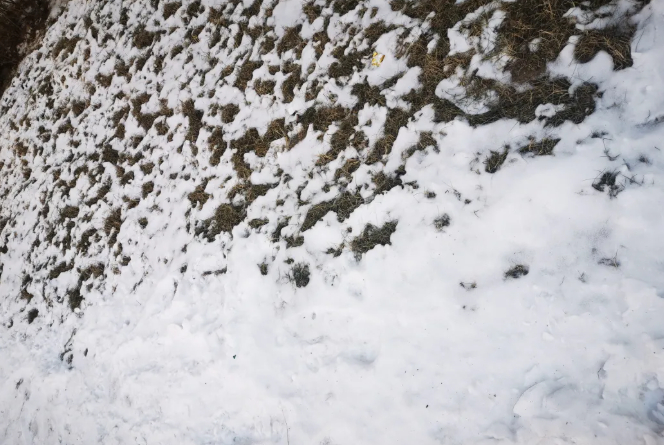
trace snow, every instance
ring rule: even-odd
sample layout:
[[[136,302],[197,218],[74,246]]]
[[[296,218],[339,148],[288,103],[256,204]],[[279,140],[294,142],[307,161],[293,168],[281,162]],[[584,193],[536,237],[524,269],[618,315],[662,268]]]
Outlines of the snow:
[[[241,108],[233,123],[223,123],[225,141],[235,140],[254,127],[262,136],[271,121],[283,117],[288,125],[312,104],[297,87],[291,104],[279,97],[285,74],[270,75],[267,65],[279,63],[275,52],[250,58],[267,62],[252,76],[276,80],[275,99],[233,87],[237,72],[221,80],[223,68],[242,64],[252,45],[230,49],[223,44],[211,50],[220,63],[211,67],[206,59],[210,29],[157,72],[153,56],[129,79],[115,75],[111,86],[87,95],[85,83],[116,71],[116,58],[140,57],[128,34],[97,47],[103,34],[121,29],[119,4],[109,3],[101,10],[112,13],[113,24],[96,39],[81,24],[92,7],[82,0],[71,0],[44,37],[45,55],[64,33],[78,32],[93,49],[87,62],[80,49],[63,60],[29,55],[1,101],[9,108],[0,116],[3,206],[0,216],[10,220],[0,234],[8,250],[1,254],[0,349],[0,443],[327,444],[534,444],[664,444],[664,270],[663,155],[664,59],[664,4],[654,1],[633,19],[638,28],[632,47],[633,66],[617,72],[606,52],[584,65],[573,61],[573,40],[548,70],[577,84],[592,78],[603,93],[595,112],[580,123],[551,128],[536,120],[526,124],[506,119],[474,128],[462,119],[434,124],[431,107],[421,110],[399,133],[383,170],[396,171],[422,131],[431,131],[438,145],[417,151],[405,161],[404,186],[374,196],[376,166],[362,164],[351,180],[367,201],[341,222],[331,211],[307,232],[298,232],[311,206],[336,198],[339,184],[322,191],[346,160],[365,155],[350,146],[325,170],[315,171],[317,156],[330,151],[330,133],[312,131],[289,151],[284,141],[274,141],[265,157],[247,153],[251,184],[277,184],[247,208],[247,219],[210,242],[194,234],[194,224],[212,217],[220,204],[233,202],[227,194],[240,181],[233,168],[232,149],[225,150],[218,165],[210,165],[206,140],[222,118],[206,111],[197,141],[185,141],[190,123],[180,105],[191,97],[199,110],[235,102]],[[389,108],[417,86],[420,68],[409,68],[394,56],[398,32],[391,31],[375,43],[387,56],[380,68],[359,70],[346,82],[376,84],[403,72],[386,97]],[[113,138],[112,116],[145,90],[151,95],[140,112],[159,113],[162,98],[175,113],[163,118],[173,135],[170,141],[153,127],[145,131],[131,110],[124,119],[126,138]],[[167,32],[152,51],[166,55],[184,36],[183,8],[167,21],[149,11],[149,1],[131,5],[128,22]],[[347,247],[338,258],[324,252],[329,248],[348,244],[370,224],[378,227],[397,220],[390,245],[378,245],[358,259]],[[66,205],[82,208],[70,237],[78,241],[88,229],[101,236],[85,251],[63,250],[44,240],[52,227],[55,241],[66,238],[67,226],[55,224]],[[289,27],[306,22],[299,0],[277,1],[270,20],[278,37]],[[135,174],[125,185],[110,161],[90,162],[106,145],[128,155],[142,152],[144,159],[122,168]],[[381,137],[386,107],[364,105],[357,120],[372,144]],[[350,83],[331,80],[318,95],[321,103],[354,106]],[[25,181],[13,147],[18,138],[44,150],[31,158],[32,179]],[[553,156],[527,157],[515,151],[532,140],[559,139]],[[91,99],[83,115],[56,118],[52,110],[69,98]],[[497,174],[485,174],[481,159],[508,143],[512,148]],[[121,249],[106,242],[107,216],[122,207]],[[616,172],[623,189],[615,199],[592,185],[606,171]],[[290,217],[281,235],[303,235],[304,244],[291,248],[270,238],[284,217]],[[308,263],[311,274],[307,287],[296,287],[289,278],[296,263]],[[329,47],[319,58],[308,39],[301,65],[333,62]],[[104,277],[90,277],[91,288],[80,287],[80,271],[99,262],[105,264]],[[416,26],[381,2],[371,1],[381,19]],[[358,22],[358,10],[331,23],[330,39],[343,39],[344,23]],[[33,93],[52,71],[55,106]],[[65,294],[78,284],[84,299],[80,309],[71,312]],[[187,198],[207,178],[208,201],[196,207]],[[485,43],[469,40],[457,28],[453,34],[457,52]],[[457,97],[458,77],[437,86],[439,97]],[[101,169],[98,182],[73,172],[81,166]],[[156,189],[130,209],[123,198],[138,199],[149,180]],[[504,273],[519,264],[528,267],[528,274],[513,280]],[[550,104],[538,107],[538,116],[552,116],[561,110]],[[78,133],[54,134],[69,117]],[[49,272],[61,261],[74,267],[49,279]],[[111,187],[104,199],[86,205],[109,180]],[[452,224],[437,231],[433,221],[446,213]],[[19,130],[12,128],[26,112],[34,124]],[[56,142],[42,143],[38,126],[43,124]],[[61,168],[59,179],[73,183],[65,194],[52,174]],[[28,324],[24,311],[38,307],[38,318]],[[261,229],[249,228],[253,217],[269,220]],[[483,76],[500,78],[484,60]],[[24,288],[35,296],[29,304],[19,297]],[[222,40],[235,37],[233,27],[221,30]],[[151,172],[139,168],[149,161],[155,164]],[[132,149],[132,136],[144,138]],[[257,265],[269,265],[264,277]]]

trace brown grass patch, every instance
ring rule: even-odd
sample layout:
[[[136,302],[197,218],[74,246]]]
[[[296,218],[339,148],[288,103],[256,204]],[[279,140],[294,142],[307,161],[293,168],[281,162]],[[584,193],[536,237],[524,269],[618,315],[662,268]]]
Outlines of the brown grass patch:
[[[268,224],[269,220],[264,218],[257,218],[249,221],[248,224],[251,228],[256,229],[258,229],[263,226],[267,224]]]
[[[182,108],[183,114],[188,118],[189,122],[189,127],[188,132],[186,138],[191,144],[195,144],[195,143],[198,138],[200,131],[202,127],[202,119],[204,115],[204,112],[195,108],[194,101],[190,99],[183,103]]]
[[[319,131],[326,132],[331,124],[346,118],[352,111],[341,106],[337,105],[338,106],[328,106],[317,108],[311,107],[299,116],[299,122],[307,129],[309,125],[313,125],[315,131]]]
[[[79,214],[79,207],[75,206],[65,206],[61,212],[60,216],[62,221],[63,220],[67,218],[72,219],[73,219],[77,218]]]
[[[392,108],[394,109],[389,109],[383,131],[383,135],[375,144],[372,151],[367,158],[366,163],[370,165],[381,160],[385,156],[389,154],[401,128],[406,126],[411,114],[399,108]]]
[[[379,245],[391,245],[391,236],[396,231],[397,221],[390,221],[379,227],[375,226],[371,224],[367,224],[361,235],[352,240],[350,244],[351,251],[355,254],[356,259],[359,261],[362,257],[362,255]]]
[[[114,245],[117,239],[117,236],[120,230],[121,226],[123,222],[122,217],[122,212],[121,208],[115,208],[106,218],[104,224],[104,230],[106,234],[109,238],[109,245]]]
[[[243,196],[245,201],[245,205],[248,206],[259,197],[265,195],[275,185],[267,184],[253,184],[249,182],[246,182],[235,185],[229,192],[227,196],[231,202],[238,194]]]
[[[257,79],[254,83],[254,89],[258,95],[274,95],[275,81],[269,80]]]
[[[53,280],[54,279],[58,277],[63,273],[64,273],[73,269],[73,262],[69,264],[65,262],[61,262],[49,272],[49,279]]]
[[[581,63],[586,63],[590,61],[601,51],[605,51],[612,57],[615,70],[620,70],[633,66],[633,61],[631,55],[631,41],[635,32],[635,27],[622,27],[614,26],[608,28],[597,30],[590,30],[582,34],[574,49],[574,57]]]
[[[301,78],[301,66],[297,64],[293,64],[289,67],[291,72],[289,76],[283,81],[281,89],[284,99],[284,103],[291,103],[295,96],[294,89],[297,87],[302,85]]]
[[[310,281],[310,272],[308,264],[304,263],[298,263],[293,265],[290,272],[287,274],[287,278],[290,282],[294,284],[299,288],[306,287]]]
[[[297,25],[297,26],[286,29],[284,35],[280,40],[277,46],[277,52],[280,57],[283,53],[290,50],[294,50],[295,55],[297,59],[300,59],[302,51],[306,45],[306,43],[302,38],[300,34],[303,25]]]
[[[395,29],[395,25],[386,25],[384,21],[380,20],[369,25],[364,31],[364,36],[369,42],[369,44],[372,48],[375,43],[382,35],[387,33]]]
[[[491,85],[498,94],[499,99],[489,112],[483,114],[465,116],[472,126],[487,124],[502,119],[515,119],[522,123],[528,123],[536,118],[535,112],[537,107],[542,104],[564,105],[564,109],[553,116],[545,119],[546,125],[558,126],[568,120],[576,124],[580,123],[595,110],[595,98],[597,91],[597,85],[586,83],[581,85],[571,95],[569,91],[571,84],[567,79],[541,79],[532,83],[532,87],[520,93],[512,87],[503,85],[496,82],[486,81],[485,85]]]
[[[208,200],[211,196],[211,194],[206,193],[205,189],[207,186],[208,180],[204,180],[202,184],[198,185],[195,190],[188,195],[188,198],[192,204],[192,206],[202,207]]]
[[[317,166],[325,165],[337,158],[339,154],[345,150],[349,146],[350,140],[355,131],[354,127],[358,124],[358,117],[356,112],[350,112],[340,123],[339,127],[331,137],[330,142],[331,148],[328,152],[321,156],[319,158],[316,164]]]
[[[318,5],[311,1],[302,6],[303,11],[308,21],[310,25],[320,16],[322,11],[322,7]]]
[[[147,31],[144,25],[139,25],[136,29],[133,36],[133,43],[136,48],[140,49],[144,49],[150,47],[153,43],[156,33]]]
[[[252,80],[254,71],[259,68],[263,65],[263,61],[256,61],[246,60],[241,66],[236,80],[234,86],[238,88],[243,91],[246,89],[248,82]]]
[[[518,149],[518,152],[523,155],[540,156],[553,155],[553,151],[560,139],[550,139],[546,138],[537,143],[533,138],[529,144]]]
[[[335,172],[334,179],[338,180],[343,176],[349,183],[352,179],[352,174],[360,167],[361,163],[360,159],[355,158],[347,159],[342,167],[341,167]]]
[[[285,127],[285,120],[282,118],[271,122],[265,134],[261,137],[255,128],[249,129],[241,138],[231,141],[230,147],[236,151],[232,157],[233,164],[238,175],[242,179],[246,179],[250,176],[251,172],[249,165],[244,162],[244,154],[254,151],[258,157],[265,157],[272,142],[287,136],[287,131]]]
[[[196,236],[200,235],[208,241],[213,242],[216,236],[223,232],[231,233],[233,228],[242,222],[246,215],[243,207],[239,206],[234,206],[230,204],[222,204],[217,208],[213,217],[198,223],[195,232]]]
[[[208,146],[212,153],[209,161],[212,166],[218,165],[226,149],[227,145],[223,138],[223,132],[222,127],[215,127],[208,139]]]
[[[528,275],[529,271],[529,267],[526,265],[519,264],[515,265],[506,271],[504,274],[505,279],[517,279],[523,276]]]
[[[181,2],[172,2],[164,4],[163,9],[162,15],[164,19],[165,20],[166,20],[172,16],[181,8],[182,4]]]
[[[349,192],[344,192],[335,199],[314,205],[308,210],[301,228],[302,233],[309,230],[329,212],[332,211],[336,213],[338,222],[342,222],[349,217],[352,212],[365,202],[358,192],[354,194]]]
[[[145,199],[148,195],[152,193],[154,189],[154,182],[150,181],[145,183],[142,186],[142,198]]]
[[[505,161],[507,157],[508,153],[508,149],[506,148],[501,152],[491,150],[489,155],[484,162],[485,166],[485,171],[492,174],[497,172]]]
[[[358,98],[358,104],[354,107],[359,110],[363,108],[366,103],[372,106],[386,106],[386,99],[381,93],[382,89],[378,86],[370,86],[365,79],[364,83],[354,84],[350,92]]]
[[[371,48],[360,51],[354,49],[350,49],[348,54],[345,54],[344,47],[337,47],[332,53],[337,59],[337,61],[333,62],[328,69],[328,73],[330,77],[335,78],[350,76],[356,71],[367,65],[369,56],[370,57],[372,53]]]
[[[397,186],[403,186],[403,181],[402,183],[401,176],[405,173],[405,169],[403,172],[396,173],[392,175],[387,175],[382,170],[373,175],[372,180],[376,187],[373,195],[378,195],[383,194],[388,192],[392,189]]]

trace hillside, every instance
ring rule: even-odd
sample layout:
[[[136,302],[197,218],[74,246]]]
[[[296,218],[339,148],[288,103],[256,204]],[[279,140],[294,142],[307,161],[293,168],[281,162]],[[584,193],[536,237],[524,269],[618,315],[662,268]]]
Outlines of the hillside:
[[[70,0],[52,10],[44,36],[30,48],[0,100],[0,368],[0,443],[154,444],[655,444],[664,443],[664,211],[664,3],[634,0],[403,1],[301,0]]]

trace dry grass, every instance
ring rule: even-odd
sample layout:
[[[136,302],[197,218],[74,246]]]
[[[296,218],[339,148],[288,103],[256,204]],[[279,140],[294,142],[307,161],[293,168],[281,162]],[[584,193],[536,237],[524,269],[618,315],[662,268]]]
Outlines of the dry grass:
[[[121,228],[123,222],[122,217],[122,212],[121,208],[115,208],[106,218],[104,224],[104,230],[106,234],[109,238],[108,244],[110,246],[114,245],[117,239],[117,236]]]
[[[194,206],[201,207],[207,202],[211,195],[205,192],[205,188],[207,187],[208,180],[204,180],[202,184],[198,185],[193,192],[192,192],[187,196],[193,207]]]
[[[156,33],[147,31],[144,25],[139,25],[136,29],[133,36],[133,43],[136,48],[141,49],[145,49],[151,46],[156,36]]]
[[[222,127],[215,127],[211,134],[208,138],[208,149],[212,152],[209,163],[213,166],[218,165],[226,149],[227,145],[226,141],[223,138],[223,131]]]
[[[337,121],[344,119],[351,111],[341,106],[327,106],[318,108],[311,107],[302,114],[299,117],[298,123],[301,123],[306,129],[312,124],[315,131],[319,131],[326,132],[331,124]]]
[[[162,13],[164,20],[166,20],[172,16],[181,8],[182,4],[181,2],[172,2],[164,4]]]
[[[388,192],[392,189],[397,186],[402,186],[403,184],[399,174],[395,174],[391,175],[385,174],[382,170],[373,175],[372,180],[376,187],[374,191],[374,195],[378,195],[383,194]]]
[[[349,182],[350,182],[352,178],[352,174],[360,167],[361,163],[359,159],[355,158],[347,159],[342,167],[341,167],[335,172],[334,179],[338,180],[343,177]]]
[[[364,82],[353,85],[351,92],[358,98],[358,103],[355,108],[359,110],[363,108],[365,103],[373,106],[386,106],[386,98],[381,93],[382,89],[378,86],[372,86],[368,84],[366,80]]]
[[[531,87],[523,91],[518,91],[513,87],[486,80],[483,83],[486,88],[490,88],[498,94],[499,100],[488,112],[478,115],[469,115],[465,116],[469,123],[474,126],[483,125],[494,122],[500,119],[515,119],[522,123],[527,123],[536,119],[535,111],[539,105],[550,103],[554,105],[563,105],[563,109],[550,118],[545,118],[546,125],[558,126],[568,120],[576,124],[580,123],[595,110],[595,98],[597,91],[597,86],[589,83],[582,84],[571,95],[569,92],[571,85],[567,79],[552,79],[544,78],[531,83]]]
[[[68,265],[65,261],[61,262],[50,271],[48,277],[52,280],[58,277],[63,273],[64,273],[73,269],[73,262],[69,264]]]
[[[614,69],[618,70],[633,66],[633,61],[631,55],[631,41],[635,31],[635,27],[622,27],[614,26],[608,28],[597,30],[591,30],[582,34],[574,49],[574,55],[577,60],[582,63],[586,63],[593,59],[599,51],[605,51],[612,57],[614,64]]]
[[[506,279],[512,278],[510,279],[517,279],[523,276],[528,275],[529,271],[529,267],[527,265],[517,264],[509,269],[503,274]]]
[[[615,198],[618,194],[624,190],[624,185],[617,183],[617,179],[620,173],[616,171],[604,171],[593,181],[592,186],[595,190],[602,192],[608,189],[608,193],[611,198]]]
[[[358,123],[358,119],[357,112],[353,111],[347,115],[345,119],[340,122],[339,127],[334,134],[332,134],[330,141],[331,148],[328,152],[318,158],[316,165],[320,166],[327,164],[336,159],[338,155],[346,149],[350,144],[350,139],[355,133],[355,127]]]
[[[304,263],[298,263],[294,264],[291,270],[287,276],[287,279],[294,284],[299,288],[306,287],[310,281],[310,272],[308,264]]]
[[[294,89],[302,85],[301,76],[301,68],[299,64],[292,64],[289,68],[290,74],[286,80],[282,84],[281,89],[284,103],[288,103],[292,102],[295,97]]]
[[[372,49],[370,48],[360,51],[351,48],[346,55],[344,46],[340,46],[333,50],[332,55],[338,60],[331,64],[328,70],[329,77],[336,78],[350,76],[357,70],[368,64],[369,59],[372,53]]]
[[[254,89],[258,95],[274,95],[275,81],[269,80],[257,79],[254,83]]]
[[[154,189],[154,182],[150,181],[143,184],[141,190],[142,188],[142,198],[145,199],[148,195],[152,193]]]
[[[257,218],[249,221],[248,224],[251,228],[256,229],[258,229],[263,226],[267,224],[268,224],[269,220],[267,219]]]
[[[492,174],[497,172],[505,161],[507,157],[508,153],[508,149],[506,147],[502,152],[494,151],[492,150],[487,158],[484,162],[485,166],[485,171]]]
[[[221,118],[223,123],[230,123],[234,120],[236,115],[239,113],[240,109],[238,105],[232,103],[226,105],[221,108]]]
[[[269,184],[253,184],[247,181],[247,182],[240,183],[233,187],[229,192],[227,196],[231,201],[238,195],[244,196],[245,205],[247,206],[255,201],[258,197],[263,196],[274,186]]]
[[[379,161],[385,156],[389,154],[401,128],[406,126],[410,118],[410,113],[399,108],[392,108],[394,109],[389,109],[383,131],[383,136],[376,142],[372,151],[369,155],[366,161],[367,164],[372,164]]]
[[[332,211],[336,213],[338,222],[342,222],[349,217],[352,212],[365,202],[359,193],[353,193],[346,191],[333,200],[324,202],[314,205],[308,210],[301,228],[302,233],[309,230],[329,212]]]
[[[529,144],[518,149],[518,152],[523,155],[540,156],[553,155],[553,151],[560,139],[551,139],[545,138],[539,142],[535,142],[535,140],[531,140]]]
[[[73,219],[79,216],[79,207],[75,206],[65,206],[61,212],[60,217],[61,215],[61,221],[63,221],[68,218],[69,219]]]
[[[283,238],[285,239],[287,248],[291,248],[298,247],[303,245],[305,240],[303,236],[300,236],[297,235],[293,236],[287,236]]]
[[[316,5],[311,1],[302,6],[303,11],[310,25],[315,21],[315,19],[319,17],[322,11],[322,6]]]
[[[301,58],[302,51],[306,45],[306,43],[302,38],[300,34],[303,25],[299,25],[294,27],[286,29],[283,37],[282,37],[277,45],[277,52],[280,57],[283,53],[290,50],[293,50],[297,59]]]
[[[259,68],[263,65],[263,61],[256,61],[246,60],[241,66],[236,80],[234,86],[238,88],[243,91],[246,89],[248,82],[252,80],[254,71]]]
[[[451,219],[449,215],[447,214],[442,214],[442,215],[434,219],[433,224],[434,228],[438,231],[442,231],[451,224]]]
[[[202,121],[204,114],[204,112],[195,108],[193,100],[189,99],[183,103],[182,108],[183,114],[188,118],[189,122],[189,127],[188,132],[186,138],[191,144],[195,144],[199,134],[202,127]]]
[[[230,146],[235,152],[232,157],[233,166],[241,179],[247,179],[251,174],[251,168],[244,160],[244,155],[252,151],[259,157],[265,157],[272,142],[287,136],[288,131],[285,126],[285,120],[282,118],[271,122],[265,134],[261,137],[255,128],[249,129],[241,138],[231,141]]]
[[[396,231],[397,221],[390,221],[379,227],[369,224],[368,223],[362,233],[351,241],[350,247],[355,256],[358,261],[361,259],[363,254],[371,250],[378,245],[391,245],[391,236]]]
[[[281,232],[284,228],[288,226],[290,218],[291,217],[285,217],[287,218],[280,219],[278,222],[276,227],[274,231],[272,232],[271,237],[272,242],[278,242],[281,238]]]
[[[195,233],[197,235],[202,235],[208,242],[213,242],[216,236],[223,232],[231,233],[233,228],[242,222],[246,215],[243,207],[239,206],[234,206],[230,204],[222,204],[217,208],[213,217],[198,223]]]

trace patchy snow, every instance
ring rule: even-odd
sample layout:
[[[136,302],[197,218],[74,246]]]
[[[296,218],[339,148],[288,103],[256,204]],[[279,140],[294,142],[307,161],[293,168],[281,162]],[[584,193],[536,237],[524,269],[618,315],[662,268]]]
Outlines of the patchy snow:
[[[664,443],[664,259],[664,181],[664,76],[664,5],[654,0],[632,19],[637,29],[632,45],[633,66],[616,72],[611,57],[603,51],[585,65],[574,61],[574,38],[548,70],[571,81],[571,94],[590,78],[600,89],[595,111],[578,124],[568,120],[555,128],[539,118],[525,124],[511,118],[473,127],[464,117],[435,123],[433,106],[425,106],[408,117],[380,162],[370,162],[371,147],[387,135],[394,110],[408,105],[403,97],[420,87],[422,68],[408,66],[398,51],[418,38],[422,24],[375,0],[341,13],[324,4],[309,24],[303,2],[291,0],[263,4],[247,18],[248,2],[185,2],[165,19],[166,2],[99,3],[71,0],[47,31],[42,47],[26,57],[2,99],[0,161],[2,268],[0,287],[0,443],[124,444],[129,443],[226,444],[236,443],[417,444],[653,444]],[[438,84],[437,97],[458,97],[462,76],[478,68],[482,78],[504,79],[504,60],[475,57],[468,68]],[[456,51],[489,52],[496,27],[470,38],[458,26],[450,36]],[[381,68],[370,68],[370,55],[335,79],[327,74],[350,49],[387,54]],[[358,102],[356,85],[378,86],[399,75],[371,104]],[[356,248],[370,228],[394,231],[366,252]],[[349,114],[357,105],[354,135],[331,157]],[[378,19],[397,26],[371,43],[362,32]],[[298,24],[306,38],[279,53],[279,40]],[[533,156],[523,147],[555,140],[555,156]],[[534,115],[552,119],[564,110],[563,104],[540,104]],[[478,99],[463,110],[473,115],[491,108]],[[485,170],[493,154],[504,157],[494,175]],[[314,105],[325,112],[312,123],[303,117]],[[382,190],[381,172],[400,184]],[[306,229],[307,223],[320,205],[330,207]],[[326,127],[321,123],[340,106],[345,110]],[[313,44],[323,30],[330,41],[322,48]],[[252,134],[248,151],[241,153],[243,136]],[[287,83],[301,67],[301,76],[290,91]],[[222,214],[231,227],[222,230],[215,218]],[[273,93],[258,92],[268,81],[274,82]],[[277,48],[260,49],[271,36]],[[503,20],[501,13],[492,12],[490,22]],[[624,1],[611,11],[627,11]],[[140,38],[140,23],[150,35]]]

